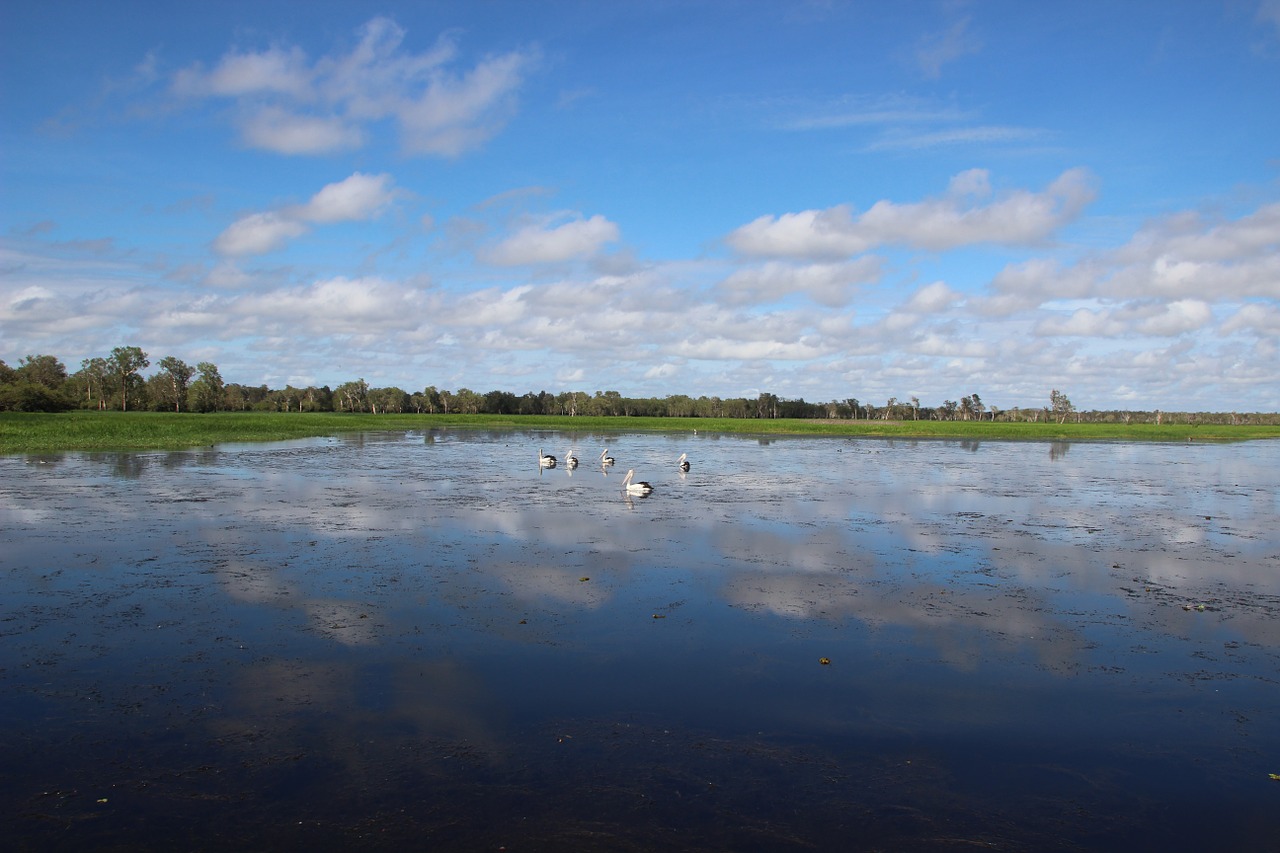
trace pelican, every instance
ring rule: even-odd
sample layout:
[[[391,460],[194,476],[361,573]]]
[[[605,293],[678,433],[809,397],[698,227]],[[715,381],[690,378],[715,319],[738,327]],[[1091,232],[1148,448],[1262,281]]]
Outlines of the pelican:
[[[642,496],[647,495],[653,491],[653,487],[647,482],[643,481],[631,482],[634,475],[634,469],[630,469],[627,473],[624,479],[623,484],[625,493],[629,495],[638,495]]]
[[[686,453],[682,453],[678,460],[678,467],[680,471],[685,472],[689,471],[690,467],[690,463],[688,462]]]
[[[606,448],[602,451],[600,459],[602,466],[610,466],[614,465],[616,461],[614,457],[608,456],[608,449]]]
[[[540,449],[539,452],[539,464],[541,468],[555,468],[557,463],[556,457],[549,455],[544,455]]]
[[[564,462],[569,469],[573,469],[579,466],[579,459],[573,455],[572,449],[567,451]]]

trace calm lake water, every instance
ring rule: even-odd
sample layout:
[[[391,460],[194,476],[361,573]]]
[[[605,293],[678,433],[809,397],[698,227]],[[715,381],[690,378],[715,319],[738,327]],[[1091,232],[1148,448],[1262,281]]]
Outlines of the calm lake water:
[[[153,849],[706,850],[1280,850],[1280,690],[1280,441],[1230,445],[971,443],[680,435],[434,431],[390,433],[179,452],[0,458],[0,804],[7,847],[20,850]],[[561,457],[574,446],[582,467],[539,469],[538,449]],[[620,482],[630,467],[656,491],[628,499]],[[606,472],[596,460],[606,445],[619,462]]]

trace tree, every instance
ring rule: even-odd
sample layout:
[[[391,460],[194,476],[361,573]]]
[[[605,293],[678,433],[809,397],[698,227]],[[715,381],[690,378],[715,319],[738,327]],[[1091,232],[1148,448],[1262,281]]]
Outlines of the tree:
[[[83,360],[81,368],[78,375],[85,384],[87,406],[101,410],[106,409],[112,375],[112,370],[106,359],[99,357]],[[95,405],[94,389],[97,388],[97,400]]]
[[[1053,415],[1059,419],[1059,424],[1064,423],[1066,419],[1074,410],[1074,406],[1066,395],[1054,388],[1050,394],[1050,407]]]
[[[409,404],[409,396],[404,390],[397,387],[392,386],[383,388],[369,389],[367,397],[373,413],[402,413]]]
[[[52,389],[60,389],[68,378],[65,366],[53,355],[28,355],[21,360],[16,372],[20,379]]]
[[[160,373],[156,375],[161,377],[164,390],[165,403],[171,403],[175,412],[180,412],[187,403],[189,385],[195,370],[180,359],[172,356],[166,356],[159,361]]]
[[[368,399],[369,387],[362,377],[356,381],[344,383],[336,388],[333,395],[336,411],[359,412],[365,412],[369,410]]]
[[[129,347],[117,347],[112,350],[109,365],[119,380],[121,392],[122,411],[127,411],[130,391],[134,391],[135,395],[139,392],[142,384],[138,373],[150,365],[146,352],[135,346]]]
[[[187,394],[189,411],[208,412],[217,411],[224,403],[225,384],[216,365],[209,362],[200,362],[196,368],[199,375],[197,379],[189,384]]]
[[[39,412],[55,412],[64,411],[73,407],[75,403],[60,391],[41,384],[21,379],[0,384],[0,411]]]

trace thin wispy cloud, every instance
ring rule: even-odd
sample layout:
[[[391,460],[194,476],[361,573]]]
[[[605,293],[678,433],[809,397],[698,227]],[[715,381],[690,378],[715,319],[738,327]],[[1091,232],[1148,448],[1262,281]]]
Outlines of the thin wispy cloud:
[[[922,74],[928,79],[936,79],[940,77],[944,66],[965,56],[978,54],[983,46],[982,41],[970,31],[971,18],[967,16],[956,21],[943,31],[922,36],[919,40],[914,52],[914,57]]]
[[[898,150],[919,150],[952,146],[984,144],[1005,144],[1041,141],[1052,135],[1044,129],[1003,126],[976,126],[972,127],[959,127],[921,133],[888,133],[865,146],[867,152]]]

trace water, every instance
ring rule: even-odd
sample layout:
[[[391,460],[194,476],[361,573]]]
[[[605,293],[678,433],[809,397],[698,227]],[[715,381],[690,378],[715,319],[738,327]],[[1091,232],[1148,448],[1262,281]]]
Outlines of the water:
[[[0,802],[15,849],[330,849],[412,847],[456,850],[644,850],[960,849],[1071,850],[1278,849],[1280,751],[1280,442],[1225,446],[920,442],[678,435],[433,431],[389,433],[185,452],[0,458]],[[650,497],[625,497],[621,478],[630,467],[656,488]],[[538,449],[562,458],[572,444],[583,466],[540,470]],[[619,464],[605,471],[596,460],[606,445]]]

